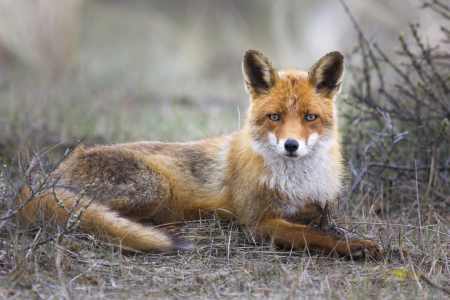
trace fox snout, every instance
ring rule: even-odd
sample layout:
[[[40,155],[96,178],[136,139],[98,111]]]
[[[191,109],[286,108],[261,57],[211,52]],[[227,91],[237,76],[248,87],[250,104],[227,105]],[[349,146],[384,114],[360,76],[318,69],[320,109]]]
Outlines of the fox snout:
[[[318,139],[318,135],[315,133],[309,137],[307,141],[303,139],[298,139],[291,137],[286,138],[288,139],[279,139],[276,146],[278,154],[290,159],[294,158],[298,158],[307,155],[311,151],[311,147],[315,145]]]
[[[296,140],[292,139],[287,139],[285,143],[284,142],[284,147],[287,152],[289,152],[289,155],[292,156],[293,156],[296,151],[297,151],[299,147],[299,143]]]
[[[298,140],[294,138],[287,138],[284,142],[284,144],[282,138],[279,142],[279,145],[276,147],[280,150],[278,150],[278,153],[288,158],[298,158],[303,156],[307,154],[308,152],[308,145],[302,140]]]

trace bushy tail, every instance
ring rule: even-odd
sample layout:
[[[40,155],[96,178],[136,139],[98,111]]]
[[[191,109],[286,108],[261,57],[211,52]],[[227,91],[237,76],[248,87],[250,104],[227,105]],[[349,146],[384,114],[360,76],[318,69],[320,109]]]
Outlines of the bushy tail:
[[[184,250],[188,248],[186,243],[173,237],[162,229],[151,226],[144,225],[119,216],[118,213],[113,211],[106,206],[94,202],[87,197],[82,198],[73,210],[76,197],[72,192],[60,188],[57,192],[58,199],[56,199],[55,194],[51,192],[30,202],[18,213],[23,225],[29,225],[33,223],[42,221],[67,225],[76,218],[75,214],[83,210],[79,219],[79,224],[82,228],[90,230],[95,233],[99,233],[101,237],[107,241],[141,251],[145,251],[154,250],[158,252],[167,252],[177,250]],[[27,188],[21,189],[21,199],[28,199],[32,192]],[[17,199],[18,204],[23,200]],[[58,200],[60,204],[63,203],[64,207],[58,204]]]

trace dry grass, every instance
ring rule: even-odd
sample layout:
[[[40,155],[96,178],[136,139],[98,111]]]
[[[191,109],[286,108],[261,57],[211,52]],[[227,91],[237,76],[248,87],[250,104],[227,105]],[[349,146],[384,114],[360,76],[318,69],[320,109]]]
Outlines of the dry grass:
[[[187,12],[183,18],[171,18],[181,14],[176,7],[168,14],[161,13],[171,4],[134,1],[128,6],[100,1],[42,1],[29,7],[18,7],[26,2],[15,4],[0,10],[0,30],[11,25],[15,30],[0,31],[0,64],[6,72],[0,73],[0,162],[0,297],[5,299],[180,298],[370,299],[450,299],[450,217],[446,209],[449,203],[448,130],[444,132],[445,106],[437,106],[416,80],[422,74],[428,87],[439,94],[439,99],[448,104],[449,94],[444,87],[448,81],[448,54],[422,51],[412,31],[411,40],[400,40],[399,53],[403,60],[390,56],[386,61],[370,39],[359,33],[356,49],[346,56],[349,83],[341,108],[346,151],[350,165],[347,194],[332,212],[340,216],[334,221],[350,235],[358,234],[381,242],[385,250],[382,260],[354,261],[316,251],[294,251],[256,242],[239,222],[218,219],[213,212],[209,219],[181,224],[186,231],[178,233],[195,246],[191,251],[162,254],[131,252],[99,240],[95,233],[81,233],[70,226],[56,228],[44,223],[25,229],[15,219],[17,209],[12,202],[20,184],[49,176],[66,150],[82,138],[87,145],[138,140],[189,140],[236,130],[246,105],[237,100],[245,98],[239,63],[243,51],[251,47],[262,47],[272,39],[280,46],[268,57],[285,57],[284,66],[291,67],[296,57],[289,49],[294,49],[297,33],[288,29],[301,25],[299,17],[291,23],[283,23],[304,8],[282,0],[277,7],[268,2],[248,9],[237,2],[229,6],[216,3],[206,5],[193,1],[178,9]],[[417,120],[407,120],[414,114],[407,108],[418,104],[419,116],[431,116],[438,120],[422,124],[426,134],[414,131]],[[421,97],[407,100],[404,77],[391,70],[395,65],[411,79],[408,88]],[[429,10],[442,14],[449,8],[438,1],[429,1]],[[438,42],[446,50],[449,34],[443,27],[444,40],[423,45],[433,48]],[[268,13],[270,37],[260,21],[260,15]],[[22,23],[19,12],[33,11],[33,17]],[[393,112],[392,100],[397,100],[405,114]],[[418,99],[422,99],[435,110],[423,110]],[[416,69],[410,58],[418,58],[421,67]],[[264,29],[257,35],[249,34],[254,27]],[[438,61],[435,70],[426,60]],[[128,43],[135,45],[132,51],[126,49]],[[64,16],[55,17],[57,11],[64,11]],[[0,9],[9,3],[0,0]],[[34,166],[34,172],[27,173],[29,166]],[[59,43],[63,35],[68,43]],[[236,68],[231,67],[231,61],[237,61]],[[411,135],[400,135],[410,129]]]

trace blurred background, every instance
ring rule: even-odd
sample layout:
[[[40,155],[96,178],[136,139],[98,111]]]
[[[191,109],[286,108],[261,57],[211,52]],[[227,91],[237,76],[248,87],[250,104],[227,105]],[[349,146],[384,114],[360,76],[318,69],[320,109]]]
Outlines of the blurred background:
[[[256,49],[262,52],[279,68],[298,68],[306,70],[324,54],[338,50],[347,55],[357,41],[355,28],[340,2],[336,0],[301,1],[295,0],[261,1],[144,0],[64,0],[0,0],[0,157],[9,160],[22,149],[34,146],[39,150],[56,147],[62,149],[74,144],[77,139],[83,139],[86,144],[125,142],[139,140],[184,141],[232,131],[238,128],[250,100],[244,89],[241,62],[246,49]],[[346,2],[359,25],[369,39],[377,42],[386,53],[394,55],[399,32],[408,30],[408,22],[418,20],[422,24],[420,31],[428,36],[428,42],[432,44],[439,29],[439,21],[436,16],[419,9],[421,1],[409,0],[347,0]]]

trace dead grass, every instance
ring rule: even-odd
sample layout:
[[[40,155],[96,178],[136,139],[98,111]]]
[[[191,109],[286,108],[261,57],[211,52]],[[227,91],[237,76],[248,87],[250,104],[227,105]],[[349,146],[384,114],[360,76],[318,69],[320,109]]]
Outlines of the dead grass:
[[[181,298],[234,299],[250,298],[313,299],[317,298],[342,299],[411,299],[448,298],[448,294],[431,286],[424,281],[423,276],[434,284],[447,290],[450,286],[448,256],[448,244],[436,248],[435,243],[449,234],[448,223],[439,225],[444,234],[437,234],[436,224],[424,224],[424,228],[432,231],[434,238],[426,235],[424,252],[415,242],[418,238],[418,230],[405,226],[369,225],[369,230],[378,232],[381,227],[380,235],[388,249],[385,257],[381,262],[372,260],[353,262],[348,259],[331,257],[321,252],[308,252],[284,250],[273,247],[269,244],[256,244],[248,237],[239,223],[212,218],[183,224],[188,231],[182,235],[196,246],[192,251],[166,254],[132,254],[96,239],[95,235],[75,233],[67,235],[62,241],[40,245],[31,251],[19,252],[18,245],[23,245],[55,233],[53,228],[41,228],[36,232],[20,236],[11,229],[12,239],[5,240],[2,255],[0,276],[5,284],[0,293],[2,297],[14,296],[18,298],[68,298],[72,299],[91,298]]]

